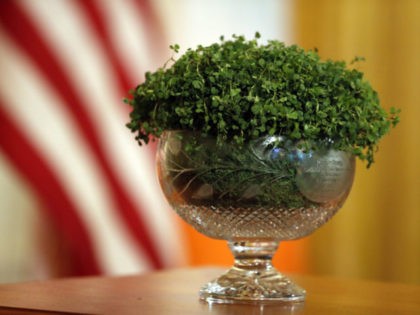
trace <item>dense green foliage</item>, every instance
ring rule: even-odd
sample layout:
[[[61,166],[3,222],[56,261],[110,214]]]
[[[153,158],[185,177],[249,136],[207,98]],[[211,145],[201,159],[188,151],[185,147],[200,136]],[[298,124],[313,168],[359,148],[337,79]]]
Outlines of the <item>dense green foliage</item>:
[[[345,61],[322,61],[316,51],[306,51],[296,46],[288,46],[278,41],[273,40],[264,45],[258,43],[258,33],[256,39],[248,40],[241,36],[234,36],[230,41],[221,38],[221,42],[206,47],[198,46],[195,50],[189,49],[169,67],[165,66],[152,73],[146,73],[146,80],[131,92],[133,98],[125,100],[133,107],[128,125],[132,131],[137,133],[136,139],[141,143],[148,143],[150,136],[159,137],[164,130],[186,130],[199,131],[207,135],[214,135],[221,143],[228,139],[241,144],[265,134],[286,136],[297,141],[304,140],[311,143],[327,140],[336,149],[348,151],[371,164],[378,141],[393,126],[398,123],[398,111],[392,109],[389,114],[380,106],[377,94],[359,71],[347,68]],[[180,47],[175,44],[172,48],[176,53]]]

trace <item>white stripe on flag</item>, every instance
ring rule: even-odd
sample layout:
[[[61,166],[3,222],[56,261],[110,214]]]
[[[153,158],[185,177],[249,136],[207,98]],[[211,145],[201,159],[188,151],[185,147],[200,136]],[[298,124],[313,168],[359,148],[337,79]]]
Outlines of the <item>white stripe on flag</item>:
[[[143,80],[145,71],[154,70],[163,64],[162,56],[167,55],[169,51],[152,51],[153,45],[148,43],[147,30],[139,14],[137,6],[132,1],[128,0],[123,1],[125,5],[121,5],[120,1],[106,0],[100,2],[101,6],[104,10],[104,14],[109,22],[108,29],[111,39],[115,47],[118,51],[127,71],[129,71],[130,78],[133,78],[138,81]],[[162,38],[157,38],[156,41],[162,40]]]

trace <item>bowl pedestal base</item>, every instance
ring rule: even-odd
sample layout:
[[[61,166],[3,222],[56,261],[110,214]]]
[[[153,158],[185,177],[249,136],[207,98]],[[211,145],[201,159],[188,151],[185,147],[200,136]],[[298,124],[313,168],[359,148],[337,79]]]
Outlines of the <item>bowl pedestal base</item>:
[[[275,269],[272,265],[272,258],[278,247],[278,242],[270,241],[240,241],[235,241],[229,242],[229,246],[235,258],[234,266],[224,274],[204,286],[199,293],[200,299],[210,303],[230,303],[267,304],[291,302],[302,302],[305,298],[305,291]]]

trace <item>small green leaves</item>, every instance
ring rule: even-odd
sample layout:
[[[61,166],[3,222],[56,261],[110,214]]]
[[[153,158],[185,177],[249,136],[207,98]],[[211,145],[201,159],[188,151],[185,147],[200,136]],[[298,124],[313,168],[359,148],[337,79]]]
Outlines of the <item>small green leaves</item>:
[[[353,58],[354,59],[350,61],[350,65],[361,61],[365,61],[365,58],[361,56],[356,56]]]
[[[178,53],[180,48],[181,47],[177,44],[173,44],[175,45],[171,45],[168,47],[176,53]]]
[[[192,80],[192,84],[195,89],[200,89],[202,87],[202,83],[198,80],[194,80],[193,82]]]
[[[204,134],[210,134],[218,138],[219,143],[226,139],[231,139],[241,144],[265,134],[277,134],[287,136],[298,141],[302,140],[314,142],[327,141],[337,149],[351,152],[371,164],[380,138],[399,122],[399,110],[392,108],[389,113],[381,108],[377,94],[363,77],[363,73],[353,69],[348,69],[343,61],[321,60],[316,51],[305,51],[297,46],[287,46],[281,42],[273,40],[264,45],[258,43],[261,34],[256,33],[254,39],[248,41],[242,36],[233,35],[230,41],[221,36],[220,42],[206,47],[198,46],[195,50],[189,49],[176,61],[167,68],[166,64],[154,72],[146,72],[145,81],[129,92],[134,97],[123,100],[133,107],[127,127],[137,134],[136,138],[140,143],[147,143],[150,136],[158,137],[164,130],[177,129],[200,131]],[[169,46],[175,53],[179,52],[179,44]],[[357,56],[351,63],[364,59]]]

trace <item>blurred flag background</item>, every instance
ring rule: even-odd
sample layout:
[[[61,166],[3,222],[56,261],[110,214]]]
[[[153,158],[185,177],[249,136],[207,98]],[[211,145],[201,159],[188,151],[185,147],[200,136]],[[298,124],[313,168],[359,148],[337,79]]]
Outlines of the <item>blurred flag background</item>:
[[[321,274],[420,283],[420,178],[419,119],[420,47],[420,1],[414,0],[280,0],[226,0],[122,0],[69,0],[63,1],[1,0],[0,5],[0,283],[67,276],[129,274],[165,268],[201,265],[229,265],[233,261],[225,242],[208,239],[180,221],[162,198],[155,175],[154,146],[139,147],[125,125],[130,110],[122,102],[128,91],[144,80],[144,72],[161,66],[171,55],[168,45],[179,43],[181,50],[218,41],[219,35],[241,34],[251,38],[257,30],[263,35],[262,40],[275,38],[289,44],[296,43],[308,49],[317,47],[322,57],[350,61],[356,54],[368,60],[358,66],[378,91],[384,108],[402,107],[401,124],[381,142],[376,164],[369,170],[359,163],[353,190],[345,206],[330,223],[305,239],[282,244],[274,262],[282,271]]]

